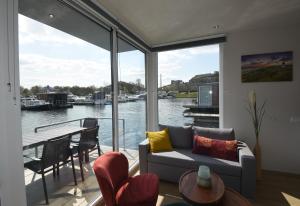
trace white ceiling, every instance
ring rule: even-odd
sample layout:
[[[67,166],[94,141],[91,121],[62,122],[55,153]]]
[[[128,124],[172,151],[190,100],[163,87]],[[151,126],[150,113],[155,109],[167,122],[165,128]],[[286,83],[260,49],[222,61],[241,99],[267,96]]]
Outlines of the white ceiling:
[[[300,25],[300,0],[96,0],[100,5],[114,16],[121,23],[126,26],[134,33],[141,37],[144,41],[152,46],[178,41],[204,37],[210,35],[233,32],[231,31],[250,30],[256,28],[283,27],[293,25]],[[214,25],[220,25],[219,29],[214,29]]]

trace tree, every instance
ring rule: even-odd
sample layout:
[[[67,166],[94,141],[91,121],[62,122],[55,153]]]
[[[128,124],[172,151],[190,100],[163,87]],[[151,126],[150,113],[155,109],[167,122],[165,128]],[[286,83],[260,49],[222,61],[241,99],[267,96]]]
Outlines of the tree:
[[[33,88],[32,86],[30,90],[33,95],[35,95],[39,93],[42,93],[43,91],[42,87],[40,86],[33,86]]]
[[[22,97],[28,97],[32,95],[31,91],[28,89],[21,86],[20,87],[20,93]]]

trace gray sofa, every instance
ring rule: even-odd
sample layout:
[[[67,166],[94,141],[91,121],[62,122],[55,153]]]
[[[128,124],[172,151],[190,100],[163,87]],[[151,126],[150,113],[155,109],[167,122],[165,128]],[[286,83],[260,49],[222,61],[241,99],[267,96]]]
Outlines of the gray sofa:
[[[160,125],[160,129],[168,127],[170,137],[174,150],[169,152],[151,153],[149,151],[149,143],[147,139],[139,144],[139,152],[140,172],[145,173],[149,172],[157,174],[161,180],[164,180],[177,183],[181,175],[188,170],[193,169],[198,169],[199,165],[207,165],[223,179],[225,185],[234,189],[243,195],[248,198],[254,198],[256,186],[256,179],[255,158],[248,146],[245,143],[239,142],[238,147],[238,162],[230,161],[192,153],[193,135],[196,134],[211,138],[227,140],[235,140],[234,129],[221,129],[197,127],[175,127],[163,125]]]

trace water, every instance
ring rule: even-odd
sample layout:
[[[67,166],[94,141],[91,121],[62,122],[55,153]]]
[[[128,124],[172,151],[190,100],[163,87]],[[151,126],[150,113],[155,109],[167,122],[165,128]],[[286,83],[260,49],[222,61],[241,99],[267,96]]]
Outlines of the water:
[[[110,118],[112,117],[112,106],[108,105],[100,106],[101,105],[87,106],[75,106],[72,108],[68,109],[45,111],[22,111],[22,134],[33,133],[34,127],[65,121],[87,117]],[[125,137],[126,148],[137,149],[139,143],[145,139],[146,121],[145,106],[145,101],[137,101],[135,102],[119,103],[119,119],[124,119],[125,121],[125,136],[123,136],[122,120],[119,120],[120,147],[123,147],[123,138]],[[187,118],[183,116],[183,111],[186,109],[182,106],[186,104],[191,104],[192,99],[161,99],[158,101],[159,109],[159,121],[161,124],[165,124],[181,126],[185,124],[193,122],[193,118]],[[101,119],[99,122],[100,127],[99,131],[100,141],[101,144],[111,146],[112,144],[112,119],[105,120]],[[70,123],[72,124],[79,125],[79,122]]]

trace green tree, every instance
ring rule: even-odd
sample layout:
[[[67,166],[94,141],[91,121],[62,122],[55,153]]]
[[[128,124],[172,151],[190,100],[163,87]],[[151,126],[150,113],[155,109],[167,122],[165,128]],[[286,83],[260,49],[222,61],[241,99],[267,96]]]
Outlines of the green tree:
[[[30,89],[32,94],[35,95],[39,93],[42,93],[43,91],[42,87],[40,86],[32,86],[34,87],[30,87],[32,88]]]
[[[28,89],[21,86],[20,87],[20,95],[23,97],[28,97],[32,95],[31,91]]]

